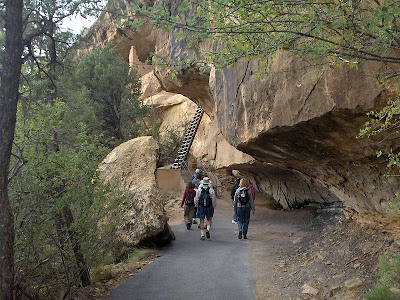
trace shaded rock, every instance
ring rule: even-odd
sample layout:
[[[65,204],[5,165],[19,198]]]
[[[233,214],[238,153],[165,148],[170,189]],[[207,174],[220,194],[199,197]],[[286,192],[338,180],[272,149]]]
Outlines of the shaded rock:
[[[132,29],[119,27],[118,13],[124,11],[134,2],[140,5],[153,6],[155,1],[151,0],[136,1],[128,0],[120,0],[116,1],[110,1],[106,10],[104,10],[94,24],[85,33],[80,39],[77,54],[81,56],[89,52],[96,47],[102,47],[108,43],[117,44],[116,50],[117,54],[131,64],[131,65],[140,75],[144,75],[152,70],[152,67],[145,62],[150,58],[149,54],[155,51],[155,46],[158,30],[152,26],[147,24],[142,27],[140,31]]]
[[[151,107],[150,122],[154,122],[153,117],[157,123],[158,122],[160,136],[173,132],[178,133],[183,133],[187,125],[191,120],[197,107],[190,99],[182,95],[162,91],[144,100],[144,104]]]
[[[162,58],[162,61],[167,61],[172,65],[169,67],[161,66],[155,68],[155,74],[159,80],[163,90],[170,92],[181,94],[189,98],[202,107],[205,112],[210,116],[213,114],[215,106],[209,85],[209,72],[205,71],[199,66],[195,64],[182,64],[185,60],[189,59],[191,55],[199,56],[200,53],[186,44],[185,41],[177,37],[177,31],[172,31],[171,33],[159,32],[155,48],[157,56]],[[198,47],[202,47],[200,42]]]
[[[332,297],[336,296],[340,291],[341,291],[342,287],[338,285],[339,286],[335,286],[331,287],[331,288],[329,292],[329,296]]]
[[[302,293],[305,294],[309,294],[315,296],[318,294],[319,290],[310,286],[306,284],[305,283],[302,287]]]
[[[141,90],[142,98],[145,99],[151,96],[153,96],[157,94],[162,91],[162,90],[157,78],[154,76],[153,72],[148,72],[148,73],[144,75],[140,78],[141,84]]]
[[[360,278],[353,278],[344,282],[345,286],[348,290],[354,290],[359,288],[363,286],[364,286],[364,284]]]
[[[162,245],[168,243],[173,237],[168,225],[163,206],[161,195],[156,182],[155,173],[158,154],[158,146],[155,140],[151,137],[140,137],[126,142],[115,148],[104,160],[99,167],[100,177],[106,184],[115,184],[123,193],[124,200],[122,209],[123,213],[122,224],[118,227],[116,236],[124,245],[131,246],[143,244]]]
[[[214,118],[210,118],[207,114],[204,114],[194,140],[190,152],[191,156],[198,160],[200,160],[214,166],[216,168],[227,168],[232,169],[239,165],[245,165],[254,162],[254,159],[249,155],[238,150],[227,142],[227,141],[220,131],[218,124],[218,120]]]
[[[361,65],[357,70],[344,67],[335,69],[310,67],[309,61],[283,52],[277,52],[273,59],[265,58],[267,67],[265,75],[258,76],[261,60],[241,61],[233,68],[211,71],[209,78],[209,87],[197,83],[193,69],[183,68],[178,72],[182,77],[164,87],[174,92],[185,91],[192,84],[196,84],[197,88],[204,87],[202,101],[197,101],[216,122],[221,133],[229,144],[260,162],[266,164],[262,173],[250,172],[243,166],[235,167],[246,175],[254,177],[261,191],[268,193],[285,208],[297,207],[312,202],[327,204],[343,202],[345,206],[353,208],[360,212],[386,212],[389,207],[387,201],[381,200],[393,198],[398,186],[398,179],[381,180],[386,168],[383,159],[377,159],[375,153],[378,139],[356,139],[357,133],[367,119],[364,114],[369,110],[381,107],[396,88],[396,83],[389,90],[380,86],[376,76],[385,68],[381,64],[370,62]],[[162,52],[181,57],[185,56],[181,42],[172,41],[167,52],[164,48]],[[397,147],[399,138],[393,135],[381,143],[382,147]],[[162,81],[172,81],[169,73],[159,73],[158,78]],[[285,176],[273,177],[277,172]],[[192,74],[183,79],[185,72]]]

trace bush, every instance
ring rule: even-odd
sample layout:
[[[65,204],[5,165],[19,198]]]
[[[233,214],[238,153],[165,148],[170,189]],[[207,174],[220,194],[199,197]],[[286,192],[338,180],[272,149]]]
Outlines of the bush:
[[[384,256],[381,260],[380,265],[380,270],[379,277],[375,286],[371,291],[365,298],[367,300],[381,300],[383,299],[388,300],[392,300],[400,299],[400,254],[398,254],[393,258],[388,256]]]
[[[178,153],[178,151],[182,143],[184,137],[184,133],[183,130],[176,129],[174,130],[169,130],[161,135],[159,139],[160,153],[160,160],[159,160],[161,165],[173,163]]]

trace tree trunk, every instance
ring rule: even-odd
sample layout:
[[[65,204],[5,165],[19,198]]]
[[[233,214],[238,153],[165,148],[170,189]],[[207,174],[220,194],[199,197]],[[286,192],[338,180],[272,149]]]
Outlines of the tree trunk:
[[[70,241],[74,254],[77,266],[79,271],[79,276],[83,287],[90,285],[90,274],[85,260],[82,252],[80,243],[78,239],[75,235],[75,231],[71,229],[71,225],[72,225],[74,221],[72,213],[69,207],[65,205],[63,212]]]
[[[18,97],[18,91],[20,74],[22,63],[21,55],[23,50],[22,41],[22,18],[23,0],[6,0],[5,5],[6,9],[5,22],[6,36],[4,57],[1,77],[0,98],[0,300],[12,299],[13,295],[14,265],[14,231],[13,216],[8,195],[8,177],[10,160],[15,128]]]

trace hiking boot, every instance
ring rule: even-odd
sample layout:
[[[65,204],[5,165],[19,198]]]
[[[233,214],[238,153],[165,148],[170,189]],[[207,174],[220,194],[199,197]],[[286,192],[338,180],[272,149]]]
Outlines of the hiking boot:
[[[245,233],[243,236],[244,239],[247,239],[247,235]]]
[[[206,231],[206,236],[209,240],[210,237],[210,235],[209,231]]]
[[[205,240],[205,237],[203,236],[201,236],[200,240]]]
[[[191,228],[191,224],[189,223],[187,224],[186,225],[187,229],[189,230]]]
[[[239,230],[238,239],[242,239],[242,231],[240,231]]]

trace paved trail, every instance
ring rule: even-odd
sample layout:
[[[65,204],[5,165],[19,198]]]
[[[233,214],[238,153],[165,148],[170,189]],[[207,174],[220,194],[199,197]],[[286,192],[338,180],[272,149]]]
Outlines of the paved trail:
[[[231,209],[228,202],[219,201],[216,210],[211,231],[211,238],[201,242],[199,230],[195,224],[191,230],[187,230],[183,223],[171,227],[176,235],[176,240],[167,248],[161,252],[161,256],[147,266],[136,275],[120,286],[112,291],[108,299],[112,300],[121,299],[188,299],[192,300],[199,299],[255,299],[253,274],[248,262],[249,240],[238,240],[236,226],[231,223]]]

